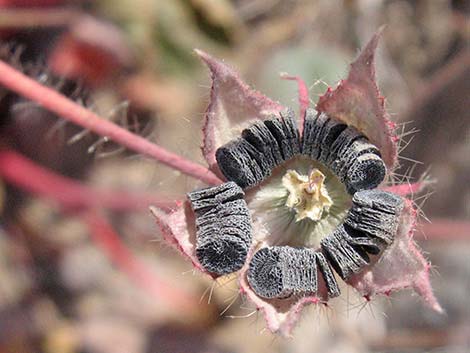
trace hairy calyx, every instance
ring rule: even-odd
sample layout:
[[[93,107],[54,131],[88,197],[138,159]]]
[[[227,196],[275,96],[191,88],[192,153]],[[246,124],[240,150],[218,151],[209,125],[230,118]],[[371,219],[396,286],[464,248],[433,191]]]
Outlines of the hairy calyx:
[[[333,203],[324,184],[325,176],[319,169],[313,168],[307,175],[299,174],[297,171],[289,169],[282,178],[282,184],[289,192],[285,205],[296,212],[295,219],[298,222],[306,218],[308,218],[314,221],[318,221],[322,218],[323,212],[328,212]]]

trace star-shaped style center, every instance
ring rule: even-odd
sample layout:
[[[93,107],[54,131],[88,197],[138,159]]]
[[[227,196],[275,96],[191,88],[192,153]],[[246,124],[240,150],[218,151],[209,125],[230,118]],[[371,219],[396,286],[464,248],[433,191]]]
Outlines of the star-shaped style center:
[[[314,221],[318,221],[322,218],[323,212],[328,212],[333,203],[324,184],[325,176],[320,170],[313,168],[309,173],[309,175],[302,175],[294,170],[288,170],[282,179],[283,186],[288,190],[289,194],[285,205],[296,212],[295,220],[298,222],[306,218],[308,218]]]

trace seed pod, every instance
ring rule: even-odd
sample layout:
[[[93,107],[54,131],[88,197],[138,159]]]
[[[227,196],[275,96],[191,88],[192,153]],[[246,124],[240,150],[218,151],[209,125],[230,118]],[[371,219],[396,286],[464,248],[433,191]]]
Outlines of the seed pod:
[[[204,226],[197,229],[197,241],[202,242],[209,238],[220,237],[234,236],[240,239],[249,247],[251,243],[252,233],[252,228],[250,224],[244,220],[240,221],[241,216],[230,216],[232,217],[227,217],[223,220],[219,221],[216,221],[217,223],[208,224]],[[236,222],[240,222],[237,225]]]
[[[355,141],[364,137],[361,133],[354,128],[348,125],[338,136],[330,146],[330,152],[326,162],[327,165],[335,171],[336,169],[338,170],[342,167],[342,163],[339,161],[339,157],[345,152],[342,151],[347,151],[350,145]],[[338,176],[339,174],[337,171],[336,173]]]
[[[323,253],[321,252],[316,252],[317,264],[320,271],[328,292],[328,297],[332,298],[340,295],[340,290],[338,284],[330,267]]]
[[[400,214],[403,207],[403,200],[397,196],[387,192],[379,190],[368,190],[355,193],[353,197],[353,205],[347,215],[344,222],[352,228],[365,233],[370,237],[379,239],[383,241],[388,245],[392,243],[398,227]]]
[[[283,277],[283,288],[286,293],[290,292],[295,293],[316,293],[318,289],[318,285],[316,259],[316,254],[314,250],[305,248],[293,248],[288,246],[280,247],[280,262],[282,263]]]
[[[351,167],[358,158],[360,156],[364,154],[371,153],[379,155],[378,149],[365,138],[361,137],[350,143],[348,147],[344,147],[338,151],[336,160],[333,163],[332,168],[337,176],[344,182]]]
[[[303,128],[303,134],[301,144],[301,153],[306,156],[310,156],[312,152],[312,146],[314,145],[309,142],[314,140],[313,131],[314,130],[317,113],[314,109],[308,108],[306,111]]]
[[[236,236],[245,242],[248,248],[251,245],[252,231],[251,219],[249,215],[231,214],[224,210],[227,206],[223,204],[223,207],[217,207],[216,209],[209,212],[196,218],[196,229],[197,241],[202,241],[206,238],[220,237],[224,237],[227,235],[231,235]]]
[[[257,295],[266,298],[285,298],[294,294],[299,294],[306,295],[318,292],[318,269],[322,275],[330,297],[339,296],[339,289],[336,280],[330,267],[323,254],[307,248],[293,248],[288,246],[261,248],[253,257],[250,263],[247,279],[250,285]]]
[[[270,164],[271,168],[272,169],[283,162],[282,154],[278,144],[276,140],[264,123],[259,120],[252,125],[242,131],[242,137],[247,141],[261,153],[266,156],[266,158]]]
[[[215,212],[209,212],[201,216],[196,218],[196,226],[201,229],[206,228],[214,224],[217,224],[218,228],[237,228],[243,231],[248,234],[251,230],[250,219],[245,215],[232,214],[228,214],[224,216],[221,216],[221,210],[216,208]]]
[[[375,210],[363,211],[359,212],[356,210],[351,210],[345,219],[345,223],[355,229],[366,233],[371,237],[381,239],[388,245],[393,242],[398,224],[398,220],[396,216],[379,212]]]
[[[321,142],[320,147],[321,152],[319,156],[319,160],[324,163],[327,163],[330,153],[333,144],[341,133],[342,131],[346,129],[347,125],[333,119],[329,119],[322,130]]]
[[[187,194],[187,196],[195,213],[203,213],[208,210],[215,207],[220,204],[226,202],[243,198],[244,194],[243,190],[234,182],[227,182],[214,187],[206,188],[198,190],[195,190]]]
[[[314,117],[312,114],[307,114],[304,123],[304,132],[302,144],[302,153],[307,156],[313,159],[318,160],[321,154],[321,144],[323,136],[323,132],[326,125],[329,119],[326,114],[322,113]]]
[[[312,249],[300,248],[293,248],[288,246],[276,247],[263,248],[256,253],[250,263],[248,278],[250,284],[255,292],[259,295],[266,298],[285,298],[295,293],[303,294],[316,292],[318,287],[317,277],[316,254]]]
[[[347,242],[354,247],[360,246],[366,253],[374,255],[378,255],[383,249],[386,245],[379,239],[375,238],[373,239],[367,236],[367,234],[363,232],[355,230],[346,224],[343,224],[340,226],[344,228],[344,233],[343,235]]]
[[[227,274],[240,269],[246,260],[247,255],[252,239],[252,229],[250,213],[243,198],[244,194],[240,187],[233,182],[228,182],[221,185],[188,193],[188,198],[196,216],[195,222],[196,226],[196,255],[203,268],[210,272],[220,275]]]
[[[269,164],[263,156],[252,146],[245,140],[241,138],[233,140],[221,147],[216,152],[216,160],[221,171],[227,179],[235,182],[243,188],[251,187],[256,185],[261,182],[264,178],[270,174]],[[257,159],[261,161],[265,160],[265,163],[258,162]]]
[[[312,144],[311,149],[309,156],[314,159],[321,161],[321,162],[326,163],[333,143],[340,134],[347,126],[339,121],[329,118],[326,114],[322,113],[317,117],[315,121],[315,126],[310,135],[311,140],[307,143]]]
[[[261,181],[265,179],[271,175],[272,168],[271,163],[268,158],[264,154],[260,152],[247,141],[244,139],[240,139],[240,143],[244,146],[243,147],[254,161],[256,162],[260,169],[262,174],[261,177]]]
[[[347,240],[347,235],[343,227],[339,226],[333,233],[321,240],[321,248],[332,266],[342,279],[347,279],[353,274],[360,272],[369,262],[369,257],[365,251],[365,250],[358,246],[351,245]]]
[[[264,121],[265,124],[275,138],[281,151],[284,161],[288,160],[294,156],[293,150],[291,145],[286,130],[285,132],[285,127],[281,119],[275,118],[269,119]]]
[[[293,155],[294,156],[300,153],[301,146],[300,145],[300,138],[294,111],[289,108],[280,112],[284,128],[292,149]]]
[[[375,154],[368,153],[361,155],[357,158],[349,169],[345,178],[345,184],[347,189],[350,194],[353,194],[358,191],[377,188],[376,187],[384,180],[386,172],[386,168],[382,159]]]
[[[203,242],[199,242],[196,248],[196,255],[203,268],[210,272],[220,275],[228,274],[241,269],[247,257],[248,249],[245,242],[235,236],[224,235],[224,237],[218,237],[206,238]]]
[[[279,247],[267,247],[261,249],[255,253],[251,261],[250,262],[247,277],[249,283],[254,292],[261,297],[266,298],[275,298],[284,297],[289,293],[285,293],[283,288],[282,265],[279,260]]]
[[[386,213],[397,215],[401,212],[404,206],[403,199],[399,196],[393,193],[381,190],[366,190],[355,193],[352,199],[353,204],[358,207],[365,207],[377,210]]]

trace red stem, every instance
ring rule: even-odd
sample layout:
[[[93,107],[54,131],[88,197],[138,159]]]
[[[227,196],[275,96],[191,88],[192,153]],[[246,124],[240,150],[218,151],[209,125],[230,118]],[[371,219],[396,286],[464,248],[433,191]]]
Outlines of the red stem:
[[[300,118],[299,123],[299,132],[302,137],[303,132],[303,128],[305,117],[306,111],[310,103],[309,99],[309,95],[308,88],[304,80],[297,76],[290,76],[286,74],[282,74],[281,77],[288,80],[294,80],[297,82],[298,88],[299,111]]]
[[[120,192],[99,190],[94,189],[68,178],[54,173],[38,165],[14,151],[6,150],[0,150],[0,174],[4,180],[20,188],[56,201],[66,208],[79,209],[88,209],[83,218],[89,226],[93,242],[104,250],[108,257],[125,273],[139,285],[157,297],[164,300],[167,304],[176,306],[177,309],[196,310],[197,299],[161,280],[133,255],[127,248],[104,217],[96,211],[98,206],[116,210],[124,210],[147,207],[151,204],[158,204],[162,207],[169,209],[175,205],[175,201],[162,202],[151,197]]]
[[[158,278],[153,272],[148,269],[146,265],[137,259],[125,245],[106,219],[97,212],[90,211],[84,214],[84,221],[88,224],[93,241],[104,250],[108,257],[115,263],[118,268],[129,276],[136,284],[152,293],[156,297],[163,300],[174,309],[179,310],[192,311],[197,310],[198,302],[197,298],[191,294],[184,291],[180,288],[176,288],[171,284]]]
[[[38,165],[16,152],[9,150],[0,150],[0,175],[8,182],[22,189],[30,192],[56,201],[66,208],[78,209],[100,207],[119,211],[141,209],[146,208],[152,204],[167,210],[175,206],[176,201],[163,201],[159,198],[147,195],[107,190],[95,189],[72,179],[57,174]]]
[[[0,61],[0,84],[17,93],[36,102],[45,108],[65,119],[97,134],[101,136],[105,136],[122,145],[141,154],[149,156],[166,165],[181,172],[196,178],[210,185],[215,185],[223,183],[218,177],[205,167],[186,159],[179,155],[169,151],[151,142],[140,136],[134,134],[105,119],[101,118],[97,115],[50,88],[43,86],[37,82],[11,67],[2,61]]]
[[[76,19],[79,14],[79,12],[71,8],[63,7],[55,7],[53,8],[29,8],[25,9],[19,8],[2,8],[0,12],[0,29],[19,29],[39,27],[57,27],[70,25],[71,22]]]
[[[391,192],[397,194],[401,196],[405,196],[415,194],[422,190],[426,185],[427,185],[425,181],[417,181],[419,182],[411,183],[406,183],[394,185],[383,187],[383,190]]]
[[[455,240],[461,239],[460,240],[466,241],[470,240],[470,221],[461,220],[457,220],[438,218],[433,218],[430,223],[422,223],[417,226],[419,231],[415,232],[415,236],[428,240],[440,240],[444,241]]]

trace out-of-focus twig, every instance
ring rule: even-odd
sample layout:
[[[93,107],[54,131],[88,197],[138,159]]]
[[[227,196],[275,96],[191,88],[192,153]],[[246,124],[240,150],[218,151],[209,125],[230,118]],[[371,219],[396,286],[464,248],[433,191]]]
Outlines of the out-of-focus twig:
[[[109,139],[139,153],[150,157],[170,167],[183,173],[198,179],[210,185],[220,184],[222,181],[212,172],[207,168],[199,164],[193,162],[158,145],[153,143],[142,137],[134,134],[127,130],[101,117],[50,88],[42,85],[13,68],[4,62],[0,60],[0,84],[17,93],[36,102],[45,108],[65,119],[84,128]]]
[[[454,327],[448,327],[444,329],[427,329],[423,330],[417,329],[396,330],[388,333],[384,339],[373,341],[368,344],[372,351],[433,351],[434,348],[450,346],[457,348],[456,352],[459,351],[464,352],[468,346],[468,339],[470,332],[470,327],[466,326],[458,326]],[[457,349],[462,347],[462,351]]]
[[[137,259],[121,240],[114,230],[111,224],[98,212],[89,211],[83,214],[83,218],[89,227],[91,236],[94,242],[103,249],[107,256],[115,263],[118,268],[130,277],[138,285],[144,289],[149,291],[152,295],[161,300],[174,309],[179,310],[189,310],[193,311],[197,309],[199,302],[197,298],[191,294],[157,277],[156,274],[149,270],[147,266]]]
[[[55,174],[27,159],[16,152],[8,150],[0,150],[0,176],[14,185],[26,190],[57,201],[65,208],[84,209],[82,216],[84,220],[89,227],[91,236],[94,243],[105,251],[106,255],[125,273],[140,286],[147,290],[154,296],[162,300],[169,306],[174,306],[178,309],[195,310],[198,300],[188,293],[164,281],[154,274],[132,254],[121,240],[107,220],[97,210],[99,206],[117,210],[124,210],[147,207],[149,203],[160,203],[165,208],[169,208],[175,202],[164,202],[140,195],[121,192],[97,190],[65,177]]]
[[[157,205],[165,209],[169,209],[175,205],[175,201],[166,201],[155,196],[119,191],[97,189],[83,184],[79,182],[57,174],[38,165],[15,151],[9,150],[0,150],[0,176],[9,183],[24,190],[53,200],[60,203],[61,206],[71,209],[79,209],[101,207],[106,209],[122,211],[128,210],[143,209],[147,208],[150,204]]]
[[[412,120],[416,124],[418,121],[416,112],[420,110],[424,106],[434,99],[436,95],[448,85],[453,80],[457,77],[463,76],[470,65],[470,49],[465,49],[438,71],[429,79],[427,80],[418,94],[406,115],[409,119],[404,119],[404,121]]]
[[[8,9],[2,8],[0,12],[0,29],[19,29],[41,27],[55,27],[68,26],[71,22],[77,18],[80,12],[71,8],[32,8],[24,9],[14,8]]]
[[[419,231],[415,233],[416,236],[420,236],[425,239],[430,240],[439,240],[443,241],[454,240],[458,240],[458,239],[466,241],[470,240],[470,221],[460,220],[447,219],[443,218],[433,218],[430,223],[422,223],[417,226]]]

